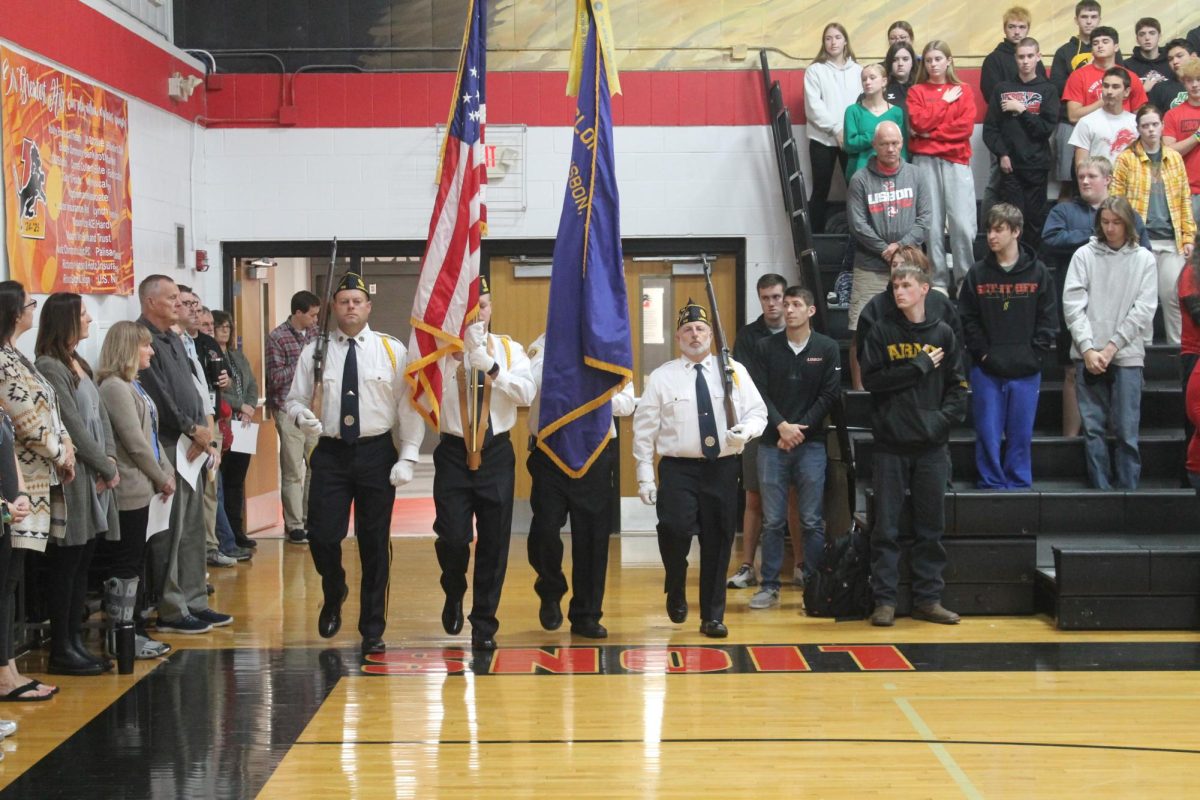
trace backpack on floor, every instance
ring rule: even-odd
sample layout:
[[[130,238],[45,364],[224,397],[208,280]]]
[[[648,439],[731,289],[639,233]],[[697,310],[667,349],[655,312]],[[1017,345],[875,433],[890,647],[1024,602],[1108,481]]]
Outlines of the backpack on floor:
[[[868,536],[854,523],[849,532],[839,537],[828,538],[825,542],[821,566],[809,580],[804,591],[805,610],[807,615],[817,617],[831,617],[839,619],[863,619],[873,611],[873,598],[869,583],[870,567],[870,542]]]

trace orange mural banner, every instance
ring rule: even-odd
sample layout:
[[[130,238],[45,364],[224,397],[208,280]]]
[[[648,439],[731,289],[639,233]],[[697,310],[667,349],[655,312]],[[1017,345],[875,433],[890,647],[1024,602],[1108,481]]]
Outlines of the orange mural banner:
[[[10,275],[33,293],[132,294],[134,288],[127,101],[106,90],[6,48],[0,48],[6,240]]]

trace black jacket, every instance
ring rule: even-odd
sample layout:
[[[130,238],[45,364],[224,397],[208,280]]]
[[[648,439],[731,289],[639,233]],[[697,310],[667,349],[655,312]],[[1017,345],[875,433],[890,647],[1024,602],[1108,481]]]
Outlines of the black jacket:
[[[889,284],[889,287],[872,298],[866,305],[860,315],[855,333],[855,343],[859,353],[864,349],[866,337],[877,321],[885,315],[899,313]],[[939,319],[947,323],[952,330],[957,341],[961,344],[964,338],[958,310],[955,303],[939,291],[931,290],[926,298],[926,312],[929,317]]]
[[[884,97],[890,104],[906,108],[907,91],[912,84],[903,84],[899,83],[890,77],[884,92]]]
[[[983,139],[989,150],[999,158],[1006,155],[1010,157],[1014,171],[1028,170],[1047,171],[1054,165],[1050,144],[1059,120],[1061,101],[1054,84],[1045,77],[1036,77],[1026,84],[1019,79],[1001,81],[990,96],[988,109],[983,128]],[[1019,115],[1002,111],[1002,101],[1013,96],[1025,104],[1027,110]]]
[[[975,263],[966,276],[958,300],[966,346],[975,364],[988,373],[1004,378],[1026,377],[1041,372],[1042,354],[1049,350],[1059,330],[1056,289],[1053,277],[1042,262],[1022,247],[1016,266],[1007,272],[1000,267],[993,252]]]
[[[178,438],[195,424],[203,425],[207,422],[201,399],[192,380],[192,366],[183,345],[177,334],[169,330],[161,331],[142,316],[138,321],[151,333],[154,356],[148,368],[138,373],[138,379],[157,407],[159,415],[159,434],[164,443],[173,447]]]
[[[1155,73],[1166,79],[1174,78],[1174,73],[1168,62],[1164,48],[1160,47],[1158,59],[1148,59],[1139,47],[1134,47],[1130,57],[1125,60],[1124,66],[1143,80]]]
[[[881,318],[868,333],[861,359],[863,385],[872,395],[872,428],[877,448],[886,452],[908,454],[924,452],[946,444],[952,425],[965,419],[967,404],[967,386],[962,370],[958,344],[950,327],[939,319],[928,315],[923,323],[912,324],[897,310]],[[935,367],[928,350],[941,347],[945,355],[940,366]]]
[[[748,368],[754,357],[755,349],[759,341],[774,334],[765,322],[764,316],[760,315],[755,321],[744,326],[737,332],[732,350],[732,355],[735,360]]]
[[[1020,80],[1016,60],[1016,46],[1006,39],[1001,41],[991,53],[985,57],[981,68],[980,79],[980,88],[985,101],[990,102],[994,90],[1002,82]],[[1039,61],[1036,67],[1036,73],[1037,77],[1044,80],[1048,78],[1044,65]]]
[[[808,426],[805,435],[806,440],[819,440],[825,437],[825,418],[840,395],[840,360],[838,343],[827,336],[813,331],[805,349],[796,355],[788,342],[786,330],[758,341],[748,370],[767,407],[768,422],[760,440],[767,445],[776,445],[779,439],[777,426],[784,421]]]

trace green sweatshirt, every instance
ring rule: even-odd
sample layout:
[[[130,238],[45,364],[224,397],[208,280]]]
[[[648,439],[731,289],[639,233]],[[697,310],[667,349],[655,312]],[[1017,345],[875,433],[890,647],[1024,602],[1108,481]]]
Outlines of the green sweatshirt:
[[[846,109],[843,129],[845,150],[848,154],[846,173],[847,183],[857,171],[866,166],[868,159],[875,154],[872,143],[876,128],[882,121],[891,121],[898,125],[904,136],[903,160],[908,161],[909,157],[907,146],[908,134],[905,110],[899,106],[892,106],[880,116],[874,115],[857,101]]]

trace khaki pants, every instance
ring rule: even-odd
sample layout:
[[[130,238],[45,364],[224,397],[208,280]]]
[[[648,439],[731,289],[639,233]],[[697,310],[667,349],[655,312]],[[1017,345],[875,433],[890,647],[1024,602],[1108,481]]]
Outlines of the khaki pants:
[[[315,444],[315,438],[306,434],[281,411],[275,409],[272,413],[279,439],[280,489],[285,531],[306,528],[306,513],[308,501],[310,475],[307,463],[307,456]]]
[[[193,612],[209,608],[205,577],[206,561],[203,498],[207,482],[207,471],[201,470],[198,480],[200,486],[198,491],[189,486],[185,480],[179,478],[171,512],[171,524],[168,529],[151,537],[148,546],[155,591],[159,596],[159,617],[172,623]],[[176,442],[163,440],[161,448],[173,466],[176,460]]]

